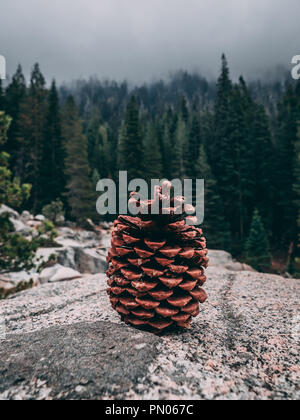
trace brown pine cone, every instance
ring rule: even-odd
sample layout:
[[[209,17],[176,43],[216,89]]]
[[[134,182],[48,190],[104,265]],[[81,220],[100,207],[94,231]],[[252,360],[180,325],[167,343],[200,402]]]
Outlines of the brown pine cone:
[[[200,312],[199,304],[205,302],[207,298],[206,292],[201,288],[206,280],[204,269],[208,264],[206,242],[201,229],[186,224],[187,214],[174,214],[174,208],[170,207],[171,214],[147,215],[140,214],[136,217],[122,215],[115,221],[110,250],[107,259],[110,265],[107,272],[109,289],[108,293],[112,306],[120,315],[125,322],[137,327],[145,327],[156,333],[160,332],[172,326],[189,328],[192,317],[196,317]],[[170,201],[175,206],[176,198]],[[150,206],[153,201],[149,201],[145,204]],[[161,193],[158,200],[162,200]],[[160,194],[162,189],[157,190]]]

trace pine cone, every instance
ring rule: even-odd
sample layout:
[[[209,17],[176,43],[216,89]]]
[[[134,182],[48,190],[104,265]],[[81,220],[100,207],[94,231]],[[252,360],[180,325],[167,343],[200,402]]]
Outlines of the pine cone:
[[[112,306],[120,315],[125,322],[137,327],[145,327],[156,333],[160,332],[172,326],[189,328],[192,317],[196,317],[200,312],[198,304],[206,301],[207,295],[201,287],[206,281],[204,270],[208,264],[206,242],[201,229],[186,224],[187,213],[175,214],[175,204],[185,199],[177,197],[171,200],[170,214],[148,215],[140,214],[136,217],[120,215],[114,223],[111,245],[107,259],[110,264],[107,274],[109,278],[108,283],[109,287],[108,292]],[[160,210],[162,206],[162,189],[158,186],[155,199],[160,199]],[[141,207],[146,205],[150,208],[152,201],[140,202]]]

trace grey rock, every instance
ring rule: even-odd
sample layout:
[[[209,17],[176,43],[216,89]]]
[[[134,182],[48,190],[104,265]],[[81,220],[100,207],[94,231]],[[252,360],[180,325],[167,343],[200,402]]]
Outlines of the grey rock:
[[[62,225],[65,223],[65,216],[61,215],[58,215],[56,218],[56,222],[55,220],[56,224],[57,224],[61,226]]]
[[[14,290],[16,285],[11,281],[7,278],[2,276],[0,276],[0,296],[1,294],[5,295],[13,290]],[[1,317],[0,315],[0,319],[1,321]]]
[[[21,220],[17,219],[13,218],[15,217],[10,217],[10,221],[13,225],[14,226],[14,230],[18,233],[26,232],[30,232],[32,230],[29,227],[24,224]]]
[[[56,249],[57,261],[60,265],[74,269],[76,269],[76,262],[75,258],[76,252],[76,247],[70,246],[68,246],[61,249]]]
[[[41,225],[42,227],[42,222],[40,221],[33,220],[29,220],[27,223],[28,226],[34,229],[36,229],[40,227]]]
[[[41,399],[88,398],[178,400],[189,399],[212,400],[250,400],[299,399],[300,360],[299,351],[299,307],[300,281],[272,275],[243,271],[235,273],[213,265],[207,271],[208,280],[205,288],[210,299],[201,308],[201,315],[195,319],[190,330],[170,333],[159,338],[126,326],[121,321],[117,313],[113,311],[106,293],[107,286],[105,275],[88,276],[71,282],[49,283],[19,294],[1,302],[0,319],[4,320],[6,339],[0,344],[0,399],[28,398]],[[123,378],[118,374],[123,370]]]
[[[11,283],[15,286],[22,282],[26,284],[28,284],[31,280],[35,286],[36,285],[39,284],[39,277],[37,273],[33,272],[19,271],[21,272],[14,272],[8,273],[3,276],[0,275],[0,279],[4,281],[6,280],[7,281]]]
[[[116,395],[120,392],[127,392],[134,386],[146,375],[148,367],[157,355],[156,345],[160,340],[154,336],[145,333],[139,338],[135,338],[131,329],[108,322],[99,321],[95,323],[80,323],[69,326],[57,327],[18,336],[9,335],[1,346],[0,353],[0,399],[99,399],[109,395]],[[146,345],[142,348],[135,348],[141,343]]]
[[[41,215],[36,215],[34,219],[37,221],[42,222],[44,222],[46,220],[45,216]]]
[[[78,248],[76,251],[76,265],[81,273],[89,273],[93,274],[100,273],[105,273],[108,267],[105,256],[101,255],[94,249]]]
[[[83,277],[82,276],[79,272],[70,268],[57,265],[55,266],[56,270],[54,274],[49,280],[51,283],[64,281],[73,280],[79,278]]]
[[[231,254],[225,251],[219,250],[209,250],[210,266],[225,266],[232,263],[233,262]]]
[[[33,220],[33,216],[29,213],[31,212],[25,211],[23,211],[21,215],[22,222],[23,220],[25,223],[31,220]]]
[[[0,297],[8,294],[15,293],[16,287],[22,283],[22,287],[27,286],[32,287],[40,285],[38,273],[29,273],[22,271],[23,272],[10,273],[3,275],[0,274]],[[1,323],[1,310],[0,312],[0,325]]]
[[[8,213],[11,218],[15,219],[19,219],[20,217],[19,213],[18,212],[3,204],[0,207],[0,215],[5,214],[3,213]]]
[[[71,269],[73,268],[64,267],[59,264],[57,264],[53,266],[45,269],[41,272],[39,277],[41,284],[47,283],[48,282],[52,282],[50,283],[56,282],[72,280],[82,277],[80,273],[78,271]]]
[[[233,260],[232,255],[229,253],[225,251],[219,250],[209,250],[210,266],[222,267],[225,268],[230,271],[255,271],[253,268],[246,264],[241,263]]]

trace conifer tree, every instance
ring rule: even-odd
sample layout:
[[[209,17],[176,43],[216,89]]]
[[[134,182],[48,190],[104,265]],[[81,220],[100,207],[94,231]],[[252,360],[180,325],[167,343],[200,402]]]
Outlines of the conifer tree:
[[[298,211],[295,201],[295,192],[294,188],[295,182],[296,148],[298,129],[298,122],[300,119],[300,100],[296,90],[289,86],[282,101],[278,104],[277,130],[278,160],[278,165],[276,169],[277,186],[277,195],[276,199],[277,203],[273,230],[275,234],[275,239],[282,249],[288,249],[295,244],[297,239],[296,234]]]
[[[188,164],[187,172],[190,177],[194,177],[195,172],[196,168],[196,163],[198,159],[199,155],[199,151],[201,142],[201,137],[200,124],[199,119],[197,115],[194,115],[192,120],[191,127],[189,133],[189,166]]]
[[[3,87],[2,79],[0,77],[0,110],[4,111],[5,109],[6,111],[6,102],[5,93]]]
[[[232,140],[232,135],[234,135],[233,126],[233,119],[235,116],[232,112],[232,103],[233,87],[230,78],[228,64],[224,54],[222,57],[222,65],[221,74],[218,80],[217,87],[217,96],[215,108],[215,114],[213,140],[209,148],[209,161],[219,186],[220,195],[224,204],[224,208],[227,219],[234,223],[236,219],[231,217],[233,212],[236,212],[237,193],[236,186],[237,180],[234,165],[234,148]],[[232,226],[232,233],[234,233],[234,227]]]
[[[145,178],[149,183],[153,179],[163,179],[162,156],[160,146],[155,128],[152,122],[149,122],[147,126],[146,132],[144,140],[144,158]]]
[[[11,81],[6,90],[6,112],[12,117],[12,122],[9,128],[7,136],[8,136],[8,140],[5,146],[5,150],[11,155],[10,163],[13,174],[23,179],[24,177],[25,165],[26,163],[24,157],[25,156],[24,149],[24,135],[23,130],[24,126],[21,119],[21,113],[26,97],[26,82],[22,71],[22,67],[19,65]]]
[[[42,207],[58,199],[61,200],[65,191],[64,160],[65,162],[65,148],[64,150],[61,128],[61,121],[59,100],[55,81],[53,81],[48,96],[47,110],[46,113],[45,129],[42,147],[42,153],[40,165],[40,175],[41,179],[39,196],[40,206]]]
[[[203,225],[206,233],[209,248],[214,249],[221,249],[229,251],[231,250],[231,237],[229,224],[225,217],[222,201],[218,193],[217,183],[213,176],[211,169],[208,163],[203,144],[200,147],[199,156],[196,163],[195,170],[195,175],[196,179],[204,179],[205,183],[205,212]]]
[[[90,169],[88,163],[88,147],[86,137],[83,135],[81,122],[78,115],[78,110],[73,98],[69,96],[63,110],[63,136],[66,148],[65,173],[67,180],[67,191],[66,195],[71,216],[75,221],[81,225],[85,224],[87,218],[96,217],[95,204],[95,194],[93,190],[90,178]]]
[[[248,161],[249,170],[248,175],[249,179],[253,173],[255,174],[254,181],[255,181],[252,208],[257,207],[264,223],[266,229],[269,233],[272,228],[274,205],[276,194],[275,187],[274,162],[276,154],[272,142],[269,119],[263,106],[258,104],[254,104],[250,126],[251,139],[254,152]]]
[[[188,124],[189,118],[189,112],[186,98],[184,97],[182,97],[181,104],[181,117],[185,124]]]
[[[169,108],[167,113],[163,116],[162,125],[161,132],[162,130],[162,146],[161,151],[162,149],[163,176],[168,179],[172,179],[172,174],[170,162],[173,150],[173,143],[174,139],[173,124],[174,118],[173,111]]]
[[[128,179],[143,178],[143,144],[140,125],[138,104],[136,98],[132,96],[128,105],[121,135],[119,146],[119,170],[127,170],[128,174]]]
[[[35,64],[32,71],[29,91],[28,96],[22,107],[21,124],[21,130],[23,134],[23,139],[20,141],[24,142],[24,168],[23,181],[32,185],[32,193],[28,205],[35,213],[41,209],[41,203],[39,195],[43,187],[40,176],[40,168],[45,132],[45,121],[47,102],[47,91],[45,87],[45,80],[41,72],[38,64]]]
[[[183,119],[179,118],[177,122],[177,126],[174,138],[174,142],[172,148],[170,159],[171,176],[174,180],[174,178],[184,179],[187,175],[187,169],[190,165],[189,156],[188,135],[187,128],[186,124]]]
[[[271,258],[268,240],[266,232],[261,218],[258,211],[259,210],[255,210],[253,216],[252,222],[248,238],[245,244],[245,258],[246,262],[254,268],[260,271],[266,271],[270,269],[271,263]]]
[[[100,153],[102,140],[101,136],[100,131],[101,120],[99,110],[93,110],[92,115],[87,125],[86,135],[88,142],[88,152],[89,164],[92,171],[95,169],[99,170],[99,164],[103,158]]]

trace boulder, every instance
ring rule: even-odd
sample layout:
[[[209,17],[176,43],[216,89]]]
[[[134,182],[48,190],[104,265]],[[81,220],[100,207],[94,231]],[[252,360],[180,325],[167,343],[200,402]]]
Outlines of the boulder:
[[[13,224],[15,232],[20,234],[21,235],[26,237],[31,235],[32,234],[32,230],[30,226],[27,226],[24,222],[19,219],[15,219],[12,217],[10,217],[10,222]]]
[[[47,283],[48,282],[52,283],[56,282],[73,280],[82,277],[80,273],[77,271],[70,268],[61,266],[60,264],[56,264],[56,265],[47,268],[42,271],[39,276],[41,284]]]
[[[40,284],[38,274],[33,272],[29,273],[24,271],[20,271],[22,272],[8,273],[4,275],[0,275],[0,299],[10,294],[14,293],[18,290],[36,286]]]
[[[105,256],[99,254],[96,249],[78,248],[76,251],[76,265],[81,273],[89,273],[94,274],[101,273],[105,273],[108,267],[107,261]]]
[[[21,217],[22,221],[26,223],[27,222],[31,220],[33,220],[33,216],[27,211],[23,211],[21,215]]]
[[[45,216],[41,215],[36,215],[34,219],[37,221],[42,222],[44,222],[46,220]]]
[[[76,269],[76,251],[77,247],[75,246],[66,246],[60,249],[56,249],[57,261],[57,262],[63,266],[68,267],[74,269]]]
[[[74,279],[81,278],[82,276],[79,272],[70,268],[61,266],[60,265],[56,265],[54,274],[49,280],[50,283],[56,282],[72,280]]]
[[[10,217],[10,218],[15,219],[19,219],[20,217],[19,213],[18,212],[3,204],[0,207],[0,215],[5,214],[3,213],[8,213]]]
[[[210,259],[210,263],[209,261],[210,266],[213,266],[222,267],[228,270],[233,271],[255,271],[253,268],[246,264],[241,263],[234,260],[233,259],[231,254],[225,251],[219,250],[209,250],[209,254],[208,255]]]
[[[0,276],[0,280],[5,280],[11,283],[15,286],[16,286],[22,282],[23,283],[28,284],[32,281],[34,286],[39,284],[39,278],[38,274],[32,271],[32,272],[21,271],[19,272],[13,272],[5,274],[5,276]]]
[[[54,266],[43,269],[39,276],[40,282],[42,284],[48,283],[50,280],[55,274],[57,270],[57,265]],[[60,264],[59,267],[61,267]]]

